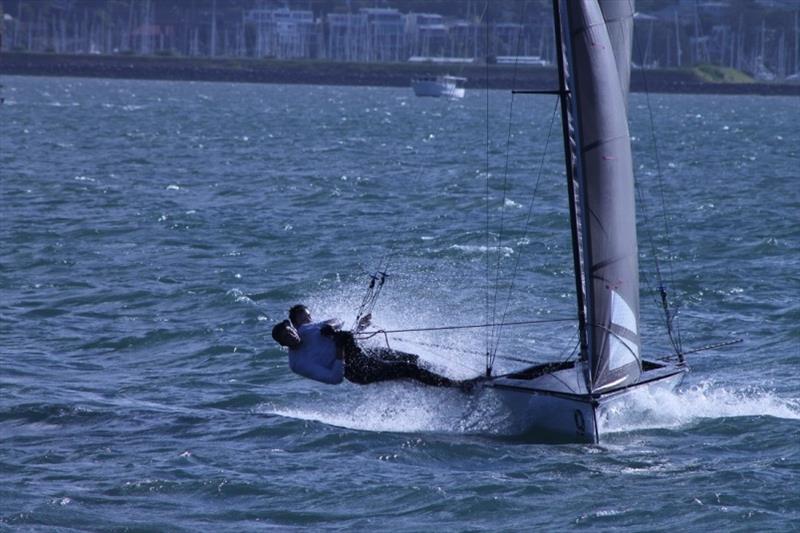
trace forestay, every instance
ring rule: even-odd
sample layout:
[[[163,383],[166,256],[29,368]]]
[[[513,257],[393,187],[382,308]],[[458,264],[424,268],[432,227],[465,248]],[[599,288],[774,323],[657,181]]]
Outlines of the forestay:
[[[575,181],[574,196],[580,265],[579,284],[582,288],[586,319],[585,330],[586,347],[582,356],[588,363],[587,383],[593,392],[638,381],[641,371],[641,343],[639,333],[639,285],[633,173],[626,107],[630,70],[632,17],[633,9],[632,0],[569,0],[561,3],[565,16],[564,46],[570,95],[569,117]]]

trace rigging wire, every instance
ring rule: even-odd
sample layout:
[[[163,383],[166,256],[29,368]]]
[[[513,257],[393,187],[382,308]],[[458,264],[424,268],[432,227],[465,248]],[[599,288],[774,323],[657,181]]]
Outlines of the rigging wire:
[[[558,110],[559,101],[556,97],[552,112],[544,149],[541,156],[537,173],[537,177],[529,206],[523,231],[523,238],[527,233],[529,228],[538,191],[542,176],[545,159],[549,149],[549,145],[552,137],[552,130]],[[500,321],[501,327],[510,323],[504,322],[510,305],[511,295],[513,290],[520,261],[521,254],[517,254],[514,265],[510,278],[510,282],[506,297],[505,306]],[[499,334],[493,350],[493,354],[497,353],[501,338]],[[494,361],[494,354],[489,361],[489,369]]]
[[[496,327],[499,324],[487,323],[482,324],[473,324],[400,329],[392,330],[379,329],[377,330],[356,332],[355,335],[361,341],[370,339],[382,334],[388,348],[389,346],[389,334],[426,332],[437,331],[458,330]],[[561,317],[557,318],[508,322],[502,325],[502,327],[543,324],[549,324],[563,322],[575,322],[575,317]],[[398,338],[392,339],[410,343],[441,348],[449,351],[465,353],[470,353],[484,355],[480,352],[449,348],[436,344],[419,341],[410,341]],[[529,364],[536,362],[525,359],[516,358],[509,356],[498,356],[502,359],[506,359]],[[457,360],[453,360],[464,368],[475,369]],[[493,355],[493,360],[498,357],[495,351]]]
[[[378,334],[391,334],[411,332],[437,331],[471,329],[484,328],[489,328],[495,325],[491,323],[477,324],[457,325],[399,329],[393,330],[378,330],[361,332],[362,338],[370,338]],[[565,322],[575,322],[575,317],[562,317],[558,318],[507,322],[503,324],[504,327],[526,325]]]
[[[731,340],[707,345],[701,347],[685,351],[678,354],[671,354],[657,358],[663,360],[677,359],[681,360],[684,355],[702,352],[712,350],[717,348],[724,347],[744,342],[745,341],[741,338]]]
[[[676,354],[682,354],[682,342],[680,330],[674,321],[677,316],[678,304],[674,310],[670,311],[667,291],[663,281],[659,259],[653,236],[649,229],[647,208],[644,196],[640,187],[636,187],[645,224],[648,229],[648,236],[655,265],[661,306],[665,316],[665,324],[670,342]],[[658,189],[661,202],[661,208],[663,217],[665,237],[667,246],[667,265],[670,285],[675,288],[674,271],[671,255],[669,252],[672,248],[668,215],[665,198],[664,190],[662,165],[655,132],[655,125],[647,77],[646,68],[641,68],[650,127],[651,137],[656,165]],[[634,11],[632,1],[628,0],[632,12]],[[640,64],[643,64],[643,58],[640,56]],[[641,55],[641,46],[638,46]],[[673,328],[676,333],[673,337]]]
[[[497,302],[497,298],[499,290],[502,241],[505,218],[505,212],[507,197],[511,138],[512,134],[513,114],[515,95],[514,89],[518,72],[519,63],[515,59],[512,75],[512,91],[509,105],[508,128],[506,142],[506,149],[502,189],[503,193],[500,214],[500,222],[498,234],[497,257],[495,267],[495,273],[494,292],[492,304],[492,314],[491,321],[496,323]],[[499,337],[500,331],[493,327],[490,333],[490,339],[493,340]],[[518,39],[516,45],[516,55],[519,57],[522,40]],[[527,6],[527,2],[523,6],[521,19],[525,20]],[[487,236],[489,232],[488,221],[487,221]],[[487,258],[490,250],[487,246]],[[491,364],[487,370],[491,370]]]
[[[498,232],[497,255],[495,267],[494,293],[492,299],[492,314],[491,319],[492,323],[496,323],[497,298],[499,290],[502,241],[504,227],[505,211],[505,206],[507,199],[507,189],[510,149],[514,100],[515,95],[512,91],[509,107],[508,128],[506,143],[506,148],[504,172],[502,189],[503,193],[500,214],[500,224]],[[490,339],[494,340],[500,333],[493,327],[490,333]],[[517,63],[515,63],[513,78],[516,78]],[[489,232],[488,222],[487,224],[487,236]],[[489,248],[487,247],[487,258],[489,255]],[[512,79],[512,88],[515,82]]]
[[[354,324],[351,330],[356,333],[363,329],[366,325],[361,324],[362,318],[371,314],[388,276],[386,269],[382,269],[382,260],[378,270],[374,274],[370,274],[370,281],[366,293],[358,310]]]
[[[413,341],[397,337],[393,337],[392,340],[423,346],[431,347],[441,350],[464,354],[479,355],[483,357],[484,353],[480,351],[449,347],[440,344],[432,343],[428,343],[420,341]],[[505,355],[498,355],[497,358],[517,362],[524,363],[528,365],[536,364],[538,362],[533,360]],[[468,366],[457,361],[455,362],[466,368]],[[473,370],[476,369],[469,367]]]
[[[489,117],[490,113],[489,106],[490,101],[489,96],[489,47],[490,43],[489,30],[489,0],[485,4],[484,12],[486,56],[485,65],[485,133],[486,137],[485,142],[485,171],[486,183],[485,188],[486,200],[485,204],[486,228],[486,257],[485,274],[486,278],[485,287],[485,320],[489,322],[490,281],[490,258],[488,253],[490,241],[489,238],[490,206],[489,197],[490,190],[489,186],[490,154],[490,134]],[[491,333],[488,329],[485,336],[486,348],[486,375],[489,376],[491,372],[490,365],[490,357]]]
[[[390,340],[420,346],[425,346],[447,351],[463,354],[484,355],[483,352],[472,350],[463,350],[445,346],[438,344],[406,339],[399,337],[392,337]],[[449,362],[452,362],[461,367],[469,370],[475,373],[480,373],[480,369],[468,364],[457,358],[446,357],[436,353],[438,359],[445,359]]]

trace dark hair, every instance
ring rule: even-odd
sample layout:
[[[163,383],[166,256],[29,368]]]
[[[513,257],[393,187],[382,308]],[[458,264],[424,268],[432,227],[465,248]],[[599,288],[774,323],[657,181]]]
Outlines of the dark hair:
[[[301,313],[305,312],[310,314],[308,309],[305,305],[301,304],[297,304],[290,308],[289,313],[289,318],[292,324],[296,326]]]

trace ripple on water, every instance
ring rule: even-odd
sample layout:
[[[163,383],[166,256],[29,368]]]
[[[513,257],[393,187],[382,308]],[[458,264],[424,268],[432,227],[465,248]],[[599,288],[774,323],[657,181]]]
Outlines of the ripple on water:
[[[388,268],[389,278],[373,311],[374,321],[386,329],[489,322],[486,286],[499,281],[497,312],[509,317],[573,316],[575,299],[560,151],[542,155],[529,139],[546,139],[554,102],[542,96],[514,100],[513,135],[490,139],[489,236],[486,227],[486,98],[474,91],[459,103],[416,99],[406,89],[4,77],[3,129],[0,261],[0,467],[4,474],[0,525],[33,530],[110,529],[243,531],[256,528],[426,531],[432,528],[521,531],[584,528],[627,531],[684,529],[782,531],[800,520],[796,483],[800,435],[796,369],[800,360],[796,279],[800,230],[790,214],[796,212],[796,99],[692,95],[631,95],[631,131],[639,181],[654,229],[641,228],[643,333],[653,353],[667,353],[658,307],[652,309],[653,249],[658,250],[687,348],[742,336],[746,343],[692,357],[684,389],[673,395],[647,397],[604,417],[604,440],[599,446],[540,444],[510,435],[501,406],[491,394],[470,396],[405,384],[323,386],[292,375],[268,332],[292,304],[305,301],[320,318],[338,316],[351,323],[366,291],[367,272]],[[418,351],[429,364],[455,378],[477,375],[485,365],[485,330],[405,335],[387,342]],[[539,361],[571,353],[575,328],[504,328],[499,354]],[[507,126],[510,95],[491,93],[490,124]],[[659,154],[652,151],[648,107],[654,112]],[[514,370],[516,362],[498,358],[496,369]]]

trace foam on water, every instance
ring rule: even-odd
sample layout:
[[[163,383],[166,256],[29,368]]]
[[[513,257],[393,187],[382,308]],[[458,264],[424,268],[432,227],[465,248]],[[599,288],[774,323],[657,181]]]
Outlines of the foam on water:
[[[488,248],[484,245],[464,245],[454,244],[449,248],[461,251],[471,254],[485,254],[488,250],[493,253],[497,253],[498,251],[503,254],[506,258],[514,253],[513,248],[507,246],[493,247]]]
[[[255,410],[260,413],[319,422],[329,425],[363,431],[409,433],[422,432],[461,433],[514,436],[507,424],[504,407],[490,390],[468,395],[454,389],[440,389],[422,386],[405,381],[350,387],[343,396],[337,396],[335,401],[304,400],[301,405],[264,404]],[[599,420],[602,434],[624,433],[632,431],[683,427],[704,419],[764,416],[800,421],[800,400],[781,398],[769,391],[749,390],[734,390],[705,382],[688,390],[673,392],[638,393],[623,404],[618,404],[604,413]]]
[[[778,396],[773,392],[756,388],[738,389],[717,385],[712,381],[704,381],[690,388],[674,392],[662,391],[641,391],[632,395],[624,403],[616,404],[602,415],[599,421],[602,433],[626,432],[644,429],[671,428],[686,426],[703,419],[766,416],[785,419],[800,420],[800,399],[794,398],[786,399]]]
[[[295,302],[310,304],[316,318],[340,317],[351,328],[368,283],[361,270],[374,271],[386,255],[390,277],[373,312],[376,328],[407,329],[494,322],[485,287],[498,286],[498,310],[509,321],[576,315],[561,148],[531,145],[547,135],[553,101],[542,96],[516,101],[507,197],[524,207],[506,206],[502,223],[500,188],[490,189],[490,242],[485,241],[485,121],[495,129],[508,123],[510,94],[493,91],[491,107],[477,91],[456,105],[413,98],[407,89],[4,77],[2,180],[0,203],[2,342],[0,530],[122,529],[240,531],[250,529],[374,529],[377,522],[394,531],[571,529],[575,526],[620,531],[689,529],[783,531],[800,520],[798,495],[797,320],[798,226],[789,215],[797,209],[796,98],[655,94],[656,121],[640,111],[629,121],[645,198],[657,208],[661,166],[672,234],[667,240],[655,212],[654,247],[676,262],[671,296],[681,303],[683,337],[701,345],[727,336],[746,337],[750,345],[697,362],[687,384],[714,375],[715,382],[648,399],[608,417],[610,436],[601,446],[528,446],[504,427],[507,414],[492,389],[469,395],[405,382],[328,386],[292,375],[268,332]],[[487,329],[390,333],[391,346],[410,350],[450,377],[467,377],[483,370]],[[573,323],[505,328],[499,354],[538,361],[567,359],[576,343]],[[505,136],[494,135],[490,148],[492,184],[503,179]],[[527,234],[521,228],[535,184],[529,171],[542,162],[542,177]],[[655,322],[659,303],[643,297],[643,322]],[[659,129],[660,160],[650,145],[652,122]],[[707,125],[683,118],[701,112]],[[645,96],[632,94],[632,110]],[[393,127],[380,122],[391,111]],[[514,248],[509,258],[496,245]],[[723,123],[731,134],[716,135]]]
[[[342,385],[349,388],[343,396],[339,396],[333,401],[303,401],[302,406],[267,404],[257,407],[256,412],[303,420],[315,421],[334,426],[365,431],[406,433],[425,432],[498,434],[503,432],[504,424],[501,417],[496,416],[498,407],[487,393],[465,394],[455,389],[426,387],[406,381],[400,381],[361,386]]]

